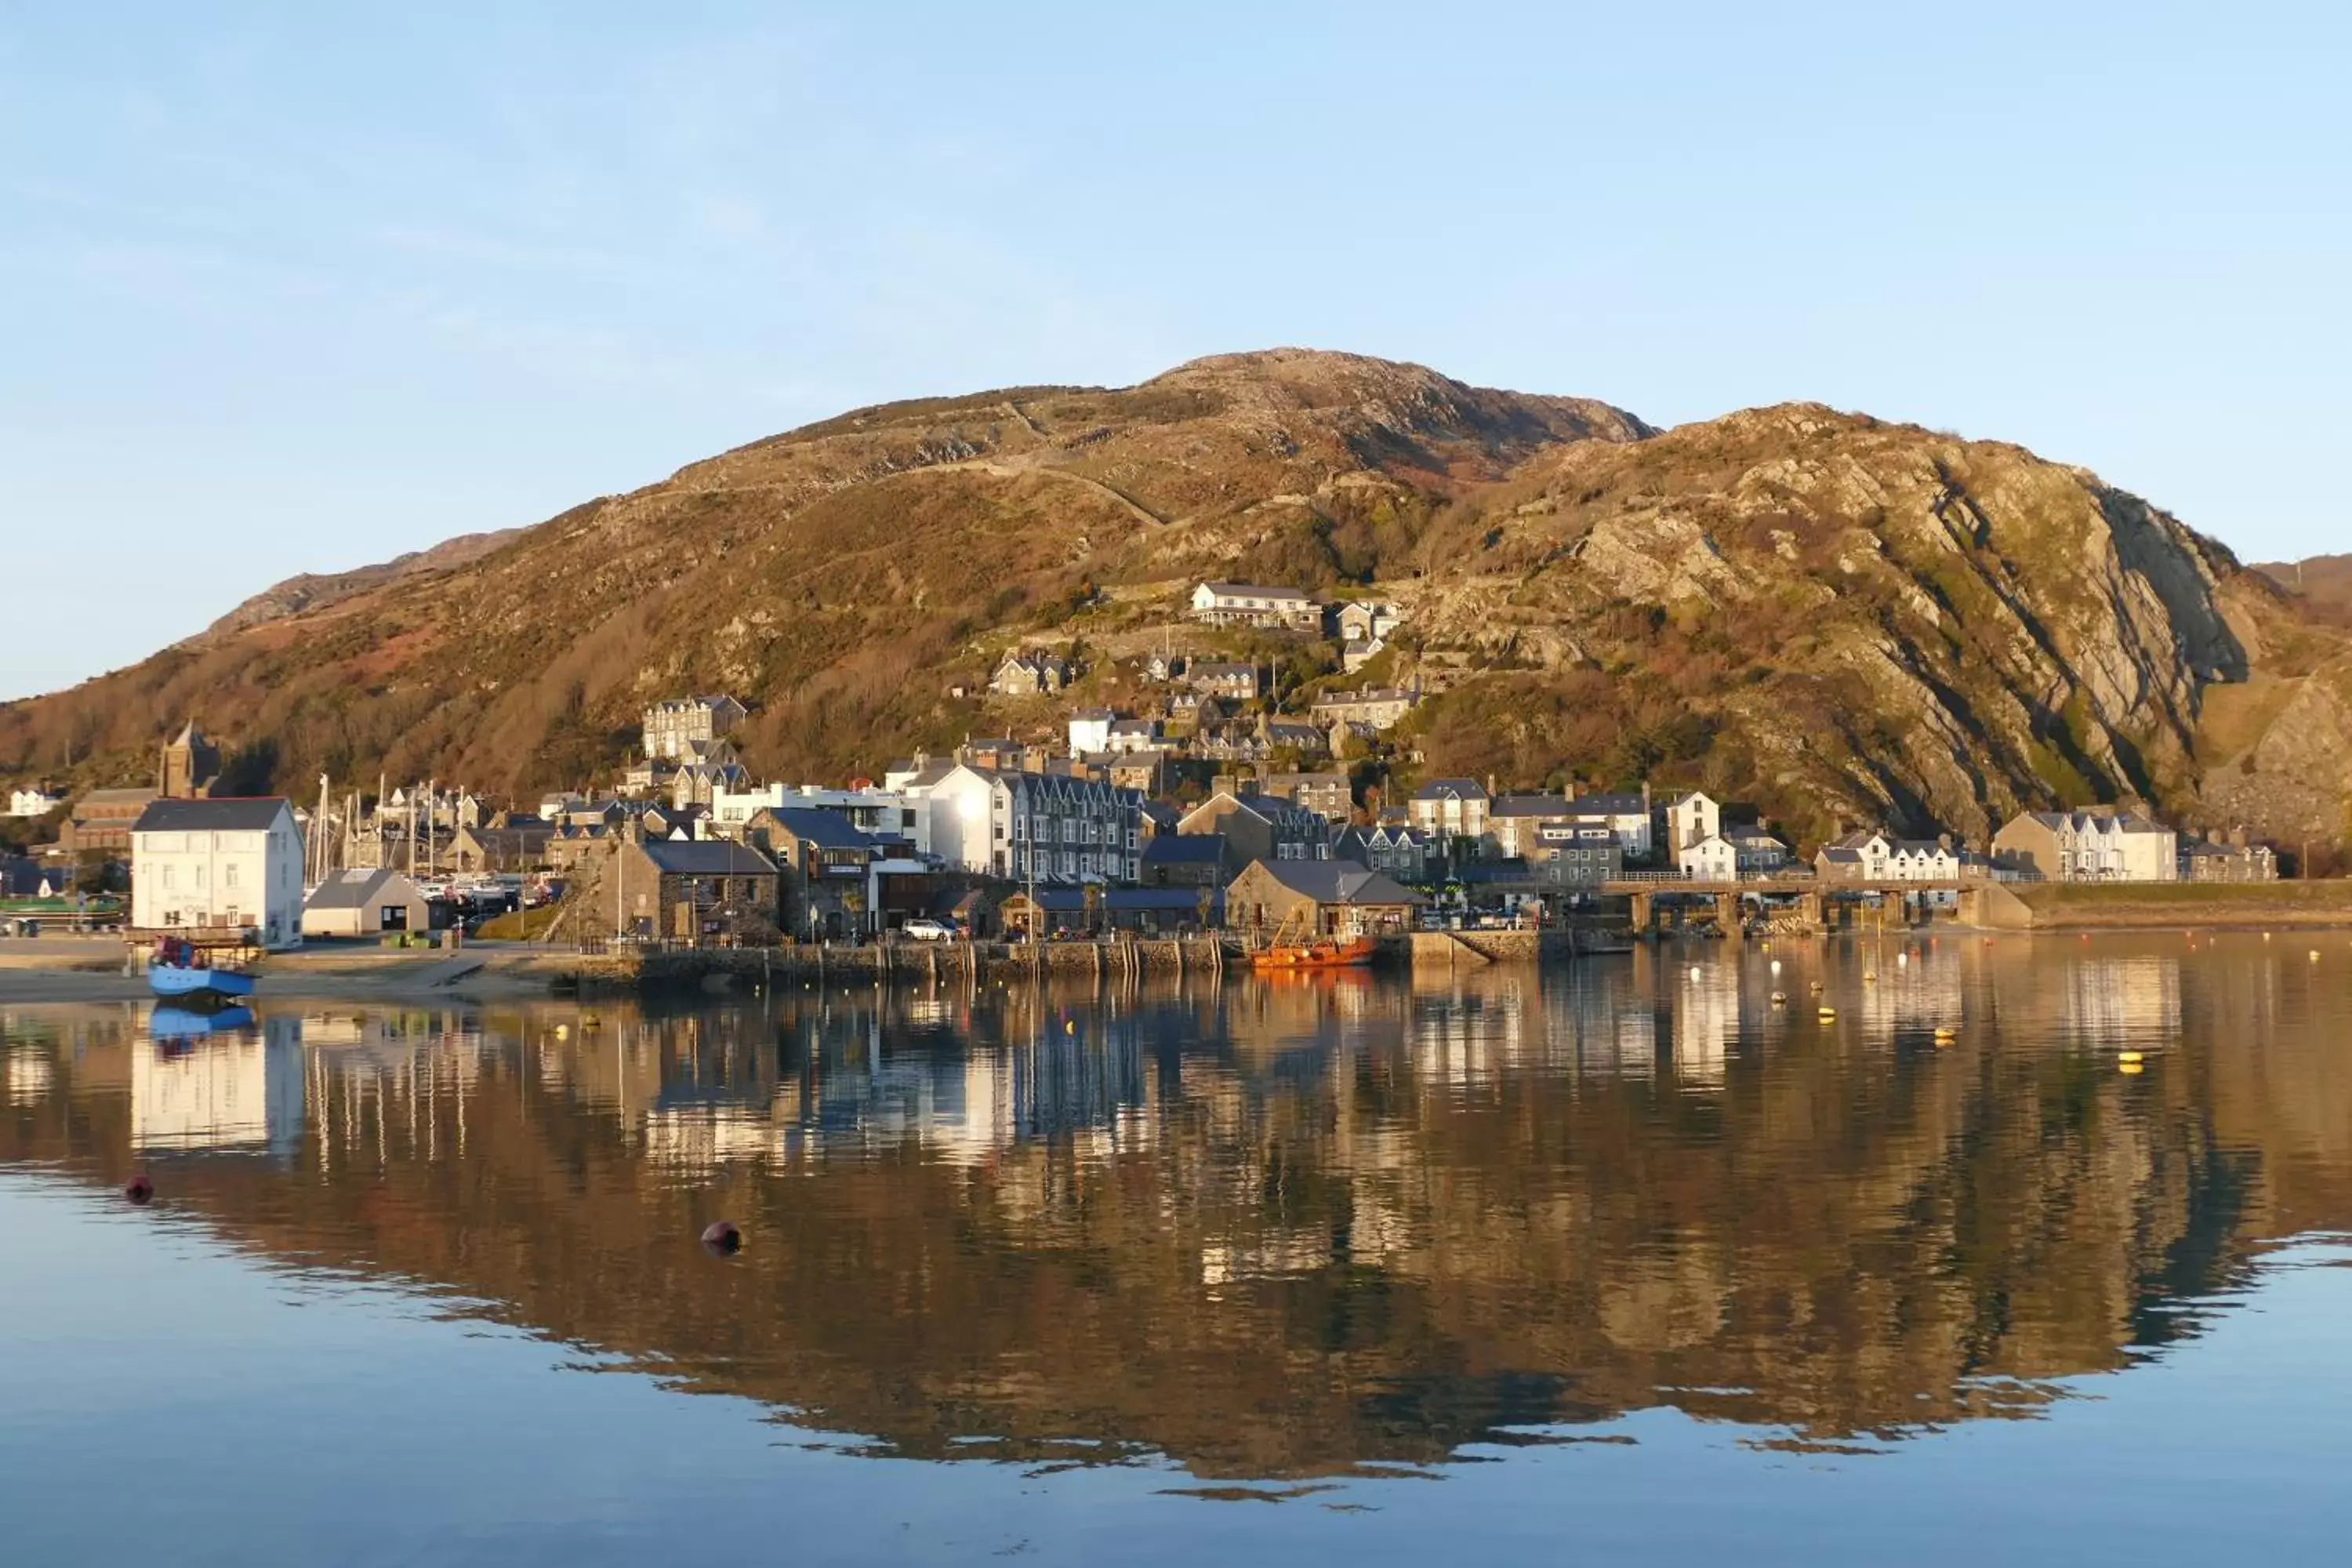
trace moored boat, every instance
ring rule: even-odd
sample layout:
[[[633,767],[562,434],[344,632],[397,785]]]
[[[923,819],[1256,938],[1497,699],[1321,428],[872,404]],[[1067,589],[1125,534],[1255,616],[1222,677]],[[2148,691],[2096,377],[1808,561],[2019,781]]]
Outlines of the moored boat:
[[[159,941],[145,971],[151,989],[158,997],[192,1000],[240,998],[252,995],[256,981],[250,973],[206,961],[196,948],[184,939],[167,936]]]
[[[1300,942],[1277,942],[1251,954],[1252,966],[1258,971],[1290,972],[1305,970],[1360,967],[1370,964],[1377,950],[1377,942],[1370,936],[1360,935],[1349,939],[1329,938]]]

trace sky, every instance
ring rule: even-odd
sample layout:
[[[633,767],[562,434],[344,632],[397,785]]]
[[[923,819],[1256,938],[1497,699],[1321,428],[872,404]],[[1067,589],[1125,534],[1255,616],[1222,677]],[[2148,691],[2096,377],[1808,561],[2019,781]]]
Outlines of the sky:
[[[1029,383],[1127,384],[1202,354],[1297,343],[1418,361],[1475,384],[1601,397],[1665,425],[1799,397],[2027,446],[2146,496],[2255,561],[2352,549],[2352,519],[2329,460],[2343,447],[2352,341],[2352,5],[2327,4],[2134,5],[436,5],[390,6],[91,5],[0,8],[0,699],[56,688],[144,656],[294,572],[344,569],[654,481],[695,458],[867,402]]]

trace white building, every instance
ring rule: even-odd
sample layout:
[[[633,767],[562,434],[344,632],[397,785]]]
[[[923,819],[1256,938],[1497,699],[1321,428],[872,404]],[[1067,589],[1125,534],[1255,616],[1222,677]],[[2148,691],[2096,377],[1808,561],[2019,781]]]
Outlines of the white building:
[[[1941,840],[1899,839],[1877,831],[1861,830],[1825,845],[1815,861],[1820,875],[1826,879],[1878,882],[1901,881],[1933,882],[1958,880],[1962,871],[1959,854]]]
[[[42,816],[64,803],[63,797],[50,795],[39,788],[16,790],[11,793],[6,816],[27,818]]]
[[[1577,797],[1568,803],[1569,820],[1607,826],[1617,838],[1623,855],[1641,858],[1650,854],[1654,841],[1651,801],[1647,788],[1640,792],[1595,793]]]
[[[1195,587],[1190,601],[1193,619],[1211,625],[1240,625],[1320,631],[1323,618],[1322,605],[1296,588],[1244,584],[1202,582]]]
[[[1683,849],[1721,834],[1720,808],[1718,804],[1702,793],[1691,791],[1676,798],[1665,809],[1666,843],[1669,852],[1679,855]]]
[[[1731,843],[1718,835],[1713,835],[1682,847],[1678,853],[1677,861],[1683,875],[1691,879],[1707,881],[1729,881],[1737,879],[1738,870],[1737,852]]]
[[[846,789],[774,784],[752,789],[718,791],[711,799],[711,828],[722,837],[740,838],[750,819],[761,810],[819,809],[844,815],[856,828],[877,838],[910,840],[918,856],[929,854],[929,811],[897,786],[895,774],[890,787]]]
[[[203,928],[217,931],[252,930],[263,946],[273,949],[299,945],[303,896],[304,841],[289,802],[279,797],[159,800],[151,803],[132,826],[132,927],[142,931]]]
[[[2001,828],[1993,840],[1995,860],[2008,868],[2053,881],[2171,881],[2179,879],[2178,836],[2172,831],[2128,809],[2102,808],[2070,812],[2022,813]]]
[[[1104,782],[1048,774],[1003,772],[943,760],[911,774],[890,776],[928,819],[929,853],[947,866],[1020,880],[1033,877],[1041,883],[1133,882],[1139,875],[1141,794]]]
[[[1076,757],[1103,752],[1109,749],[1108,742],[1111,727],[1118,720],[1118,715],[1109,709],[1082,709],[1073,713],[1066,721],[1070,756]]]

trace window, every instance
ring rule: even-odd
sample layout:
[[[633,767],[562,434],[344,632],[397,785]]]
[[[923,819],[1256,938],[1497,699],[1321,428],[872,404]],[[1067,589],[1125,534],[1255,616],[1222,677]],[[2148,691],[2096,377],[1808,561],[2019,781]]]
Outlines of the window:
[[[223,888],[235,890],[239,885],[239,867],[233,862],[223,867]]]

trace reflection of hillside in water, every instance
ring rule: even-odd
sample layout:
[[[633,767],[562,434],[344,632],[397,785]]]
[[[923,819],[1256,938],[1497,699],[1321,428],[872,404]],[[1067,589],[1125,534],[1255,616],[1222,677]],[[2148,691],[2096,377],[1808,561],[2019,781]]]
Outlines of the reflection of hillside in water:
[[[2352,1223],[2352,1080],[2326,1043],[2347,1015],[2341,982],[2248,947],[2189,954],[2150,942],[2074,951],[1947,941],[1925,947],[1733,946],[1597,962],[1564,976],[1496,971],[1435,981],[1169,986],[1118,1001],[1085,992],[788,995],[774,1006],[667,1014],[612,1005],[592,1028],[573,1008],[303,1019],[305,1095],[289,1163],[166,1157],[165,1193],[236,1238],[305,1259],[390,1270],[494,1302],[513,1317],[919,1453],[1061,1454],[1071,1436],[1164,1449],[1203,1473],[1277,1475],[1443,1456],[1500,1427],[1576,1421],[1662,1403],[1825,1436],[2035,1409],[2053,1378],[2116,1368],[2198,1320],[2170,1307],[2231,1280],[2259,1237]],[[68,1159],[114,1178],[142,1138],[142,1040],[126,1016],[91,1012],[11,1020],[0,1159]],[[722,1266],[690,1243],[720,1213],[743,1222],[752,1245]],[[2145,1075],[2120,1077],[2105,1053],[2124,1044],[2152,1052]],[[1813,982],[1840,1016],[1814,1017]]]

